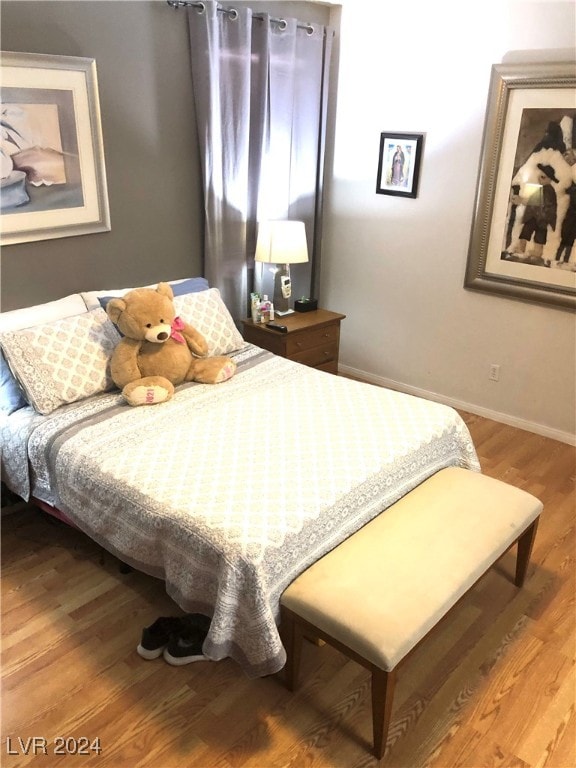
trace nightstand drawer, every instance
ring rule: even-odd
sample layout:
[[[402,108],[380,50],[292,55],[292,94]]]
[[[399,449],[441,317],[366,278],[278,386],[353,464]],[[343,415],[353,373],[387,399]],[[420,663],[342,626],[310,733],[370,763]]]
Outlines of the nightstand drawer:
[[[338,356],[338,341],[321,345],[304,351],[289,355],[289,359],[310,366],[317,367],[337,360]]]
[[[268,328],[265,324],[256,324],[250,319],[243,320],[243,333],[245,340],[271,352],[297,362],[334,374],[338,374],[338,366],[340,323],[346,316],[341,314],[322,309],[277,317],[278,324],[286,326],[286,332],[282,333]]]
[[[286,340],[286,355],[293,359],[297,359],[295,355],[306,350],[309,350],[315,347],[324,346],[334,342],[338,347],[339,335],[339,324],[333,324],[317,329],[308,330],[306,333],[295,334],[292,338],[290,334]]]

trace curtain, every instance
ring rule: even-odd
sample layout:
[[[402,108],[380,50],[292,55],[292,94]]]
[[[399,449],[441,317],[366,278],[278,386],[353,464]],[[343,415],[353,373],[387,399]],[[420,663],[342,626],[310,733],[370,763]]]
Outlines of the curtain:
[[[258,264],[255,271],[254,255],[258,221],[273,219],[292,219],[305,221],[310,261],[292,269],[293,296],[316,294],[319,280],[321,207],[328,76],[332,33],[321,25],[303,25],[294,19],[275,20],[265,13],[254,13],[251,8],[225,9],[210,0],[188,9],[192,76],[203,177],[205,214],[204,273],[211,286],[219,288],[224,301],[237,321],[248,315],[249,294],[255,283],[265,292],[272,294],[273,277]]]

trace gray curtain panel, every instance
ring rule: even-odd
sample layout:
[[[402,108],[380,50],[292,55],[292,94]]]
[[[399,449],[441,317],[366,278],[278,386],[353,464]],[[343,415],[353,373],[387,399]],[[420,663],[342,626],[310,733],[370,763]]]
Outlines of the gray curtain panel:
[[[258,221],[271,219],[292,219],[305,221],[310,263],[297,265],[292,269],[293,296],[312,295],[319,280],[319,241],[328,77],[332,32],[321,25],[307,26],[293,19],[279,21],[245,7],[230,12],[211,0],[206,0],[201,8],[188,8],[193,85],[202,163],[205,207],[205,276],[212,287],[217,287],[236,321],[247,316],[249,295],[255,286],[272,295],[272,276],[266,266],[253,263]]]

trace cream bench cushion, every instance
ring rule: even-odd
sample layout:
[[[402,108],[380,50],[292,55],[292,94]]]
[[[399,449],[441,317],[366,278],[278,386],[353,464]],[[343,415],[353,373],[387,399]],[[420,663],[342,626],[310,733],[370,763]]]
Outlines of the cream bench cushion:
[[[371,671],[373,738],[373,753],[379,758],[384,754],[393,701],[398,666],[427,634],[506,550],[518,543],[515,580],[517,586],[523,585],[543,503],[525,491],[469,470],[448,467],[429,478],[305,571],[286,589],[281,598],[281,629],[287,653],[284,682],[292,691],[296,687],[302,636],[316,636],[330,643]]]
[[[539,515],[542,509],[541,502],[522,490],[481,474],[458,468],[448,468],[434,475],[310,567],[287,588],[282,597],[282,604],[315,626],[336,638],[381,669],[390,670],[412,649]]]

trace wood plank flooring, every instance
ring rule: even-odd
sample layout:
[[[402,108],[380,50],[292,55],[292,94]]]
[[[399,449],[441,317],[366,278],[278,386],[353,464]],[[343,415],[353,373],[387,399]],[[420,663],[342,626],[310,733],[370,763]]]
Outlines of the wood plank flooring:
[[[143,661],[135,652],[142,628],[160,615],[180,614],[157,580],[135,572],[120,574],[117,561],[77,531],[53,521],[36,509],[27,509],[2,518],[2,735],[0,765],[4,768],[97,766],[101,768],[362,768],[379,765],[367,750],[371,740],[369,676],[363,669],[326,645],[305,644],[301,688],[290,694],[277,677],[249,680],[232,661],[197,663],[174,669],[161,660]],[[399,679],[387,750],[381,766],[403,768],[576,768],[575,661],[575,450],[568,445],[464,413],[486,473],[530,491],[543,500],[544,510],[526,585],[520,592],[511,584],[515,555],[509,552],[468,595],[404,667]]]

